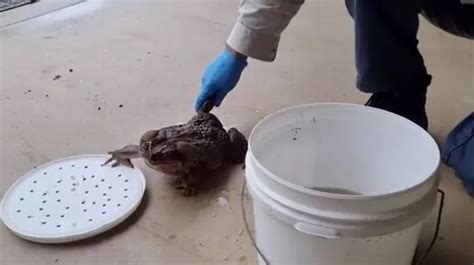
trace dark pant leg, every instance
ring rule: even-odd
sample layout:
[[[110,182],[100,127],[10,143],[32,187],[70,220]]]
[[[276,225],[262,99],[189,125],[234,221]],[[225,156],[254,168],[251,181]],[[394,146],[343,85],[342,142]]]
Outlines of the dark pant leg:
[[[463,4],[458,0],[430,0],[425,2],[422,13],[424,17],[434,25],[452,34],[462,37],[474,39],[474,4]]]
[[[431,79],[426,70],[423,59],[417,47],[418,43],[417,34],[419,24],[418,15],[422,9],[424,0],[345,0],[348,9],[354,19],[355,27],[355,50],[357,74],[357,86],[361,91],[368,92],[400,91],[405,90],[425,90],[430,83]]]

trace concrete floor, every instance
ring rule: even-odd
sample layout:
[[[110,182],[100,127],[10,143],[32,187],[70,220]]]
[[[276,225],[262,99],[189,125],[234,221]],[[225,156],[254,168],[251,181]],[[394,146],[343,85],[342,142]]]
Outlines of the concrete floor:
[[[199,86],[201,70],[222,47],[236,16],[238,1],[164,1],[91,1],[1,29],[0,150],[0,196],[21,175],[34,166],[60,157],[86,153],[101,153],[129,143],[135,143],[146,130],[185,121],[193,115],[192,102]],[[215,191],[203,194],[196,199],[183,198],[167,185],[161,175],[153,172],[138,162],[147,177],[148,185],[147,203],[140,212],[114,232],[91,240],[68,245],[52,246],[29,243],[14,236],[0,224],[0,264],[256,264],[254,251],[243,229],[239,207],[239,195],[244,173],[239,167],[233,170],[227,184]],[[310,102],[340,101],[363,103],[367,96],[354,89],[353,43],[352,24],[341,1],[307,1],[284,35],[277,60],[272,64],[250,61],[238,87],[216,112],[226,126],[236,125],[248,135],[252,127],[266,115],[283,107]],[[474,42],[447,35],[423,21],[420,36],[421,47],[430,72],[434,77],[430,88],[428,108],[431,123],[430,131],[440,143],[451,128],[474,108]],[[474,200],[467,195],[451,171],[443,167],[440,172],[442,179],[441,185],[448,195],[440,238],[426,264],[474,264]],[[223,195],[230,204],[222,207],[215,201]],[[250,215],[251,199],[245,198]],[[56,75],[61,75],[60,79],[52,81]],[[422,242],[427,242],[428,230]]]

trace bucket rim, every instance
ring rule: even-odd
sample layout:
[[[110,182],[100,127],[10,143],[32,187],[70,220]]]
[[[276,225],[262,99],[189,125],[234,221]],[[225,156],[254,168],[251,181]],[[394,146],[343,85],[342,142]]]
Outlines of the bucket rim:
[[[360,200],[381,199],[408,192],[415,190],[429,181],[434,177],[440,166],[441,158],[439,147],[431,135],[425,130],[412,121],[394,113],[380,109],[355,103],[333,102],[317,102],[315,103],[307,103],[283,108],[266,116],[255,125],[250,134],[248,142],[248,152],[247,152],[255,166],[271,179],[279,184],[296,191],[311,195],[325,197],[325,198],[347,200],[347,199],[356,200]],[[378,112],[404,122],[409,126],[415,129],[420,133],[426,136],[428,141],[433,145],[437,151],[435,160],[437,164],[430,171],[427,178],[406,189],[391,192],[382,194],[369,195],[347,194],[341,194],[315,190],[299,185],[293,183],[280,177],[269,170],[261,164],[254,154],[252,144],[257,129],[264,123],[282,113],[297,109],[310,107],[312,106],[330,106],[353,107],[362,109],[366,109],[373,112]]]

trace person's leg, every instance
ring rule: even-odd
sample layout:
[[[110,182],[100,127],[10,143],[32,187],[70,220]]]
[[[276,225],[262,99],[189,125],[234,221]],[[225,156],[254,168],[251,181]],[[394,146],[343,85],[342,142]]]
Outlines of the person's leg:
[[[368,105],[384,109],[408,118],[423,127],[427,129],[427,121],[424,108],[426,89],[432,78],[427,73],[422,57],[417,48],[417,34],[419,22],[418,15],[422,9],[424,0],[345,0],[348,9],[354,19],[355,27],[355,45],[357,76],[357,86],[361,91],[374,93]]]
[[[452,34],[462,37],[474,39],[474,4],[463,4],[458,0],[430,0],[425,3],[422,13],[425,18],[434,25]]]

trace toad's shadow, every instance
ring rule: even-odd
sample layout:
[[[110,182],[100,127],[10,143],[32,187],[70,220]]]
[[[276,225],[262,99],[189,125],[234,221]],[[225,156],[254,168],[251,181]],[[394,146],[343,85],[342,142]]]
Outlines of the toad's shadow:
[[[204,197],[219,193],[223,188],[227,187],[231,176],[235,175],[243,169],[243,164],[241,165],[227,165],[223,166],[218,169],[211,171],[207,170],[196,172],[193,176],[195,185],[196,192],[195,196],[199,197],[203,196]],[[175,181],[171,177],[168,182],[173,185]]]

